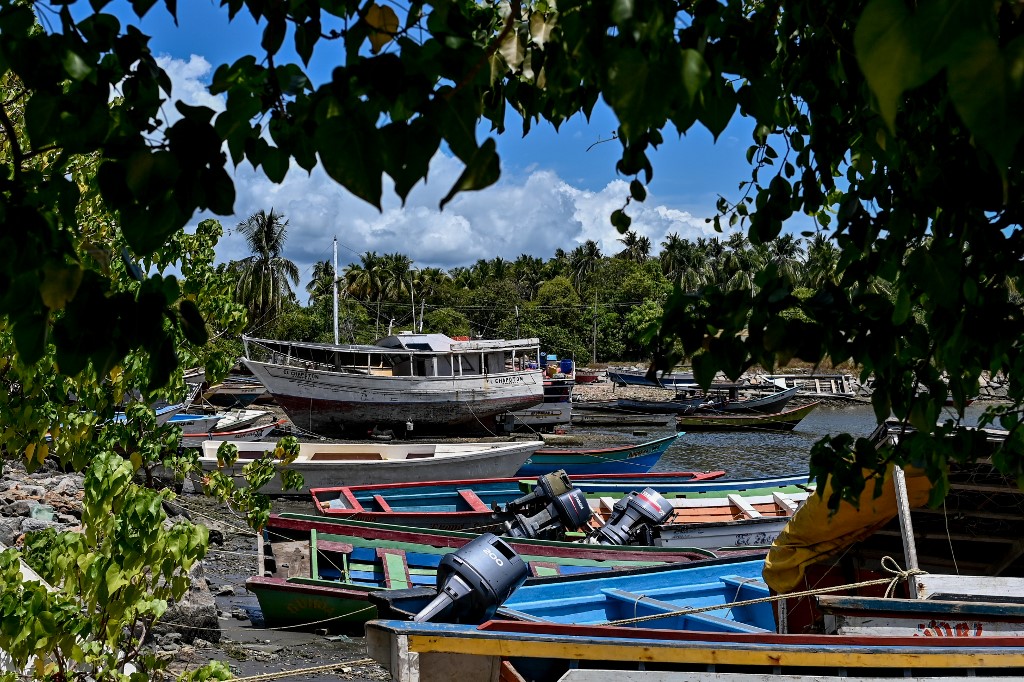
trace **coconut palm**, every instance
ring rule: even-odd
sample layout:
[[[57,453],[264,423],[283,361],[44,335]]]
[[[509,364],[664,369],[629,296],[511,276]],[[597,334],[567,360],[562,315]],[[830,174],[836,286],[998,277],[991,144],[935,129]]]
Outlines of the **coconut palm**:
[[[617,257],[632,261],[639,264],[646,262],[649,257],[651,248],[651,243],[648,237],[640,235],[633,230],[629,230],[622,237],[617,240],[625,246],[624,250],[615,256]]]
[[[837,273],[840,254],[840,250],[832,239],[826,234],[818,231],[810,241],[807,248],[807,254],[803,280],[806,286],[817,289],[828,283],[837,283]]]
[[[804,250],[802,244],[802,240],[789,233],[784,233],[763,246],[763,265],[773,264],[776,268],[778,273],[793,283],[798,282],[803,262]]]
[[[343,276],[347,293],[354,298],[369,302],[376,302],[376,316],[375,335],[379,336],[382,289],[383,261],[377,253],[368,251],[360,256],[360,264],[351,264],[347,267]]]
[[[236,298],[248,308],[251,327],[262,327],[279,314],[283,303],[295,299],[291,286],[299,284],[299,271],[295,264],[281,255],[286,241],[288,222],[283,216],[272,209],[268,212],[260,210],[238,224],[237,229],[245,238],[252,254],[239,262],[239,273],[236,289]]]
[[[324,297],[333,296],[334,291],[335,275],[333,264],[329,261],[324,260],[314,264],[311,280],[306,286],[306,290],[309,295],[309,302],[312,303]]]
[[[580,292],[582,285],[589,275],[595,272],[602,257],[598,244],[592,240],[588,240],[574,249],[569,255],[571,278],[576,290]]]

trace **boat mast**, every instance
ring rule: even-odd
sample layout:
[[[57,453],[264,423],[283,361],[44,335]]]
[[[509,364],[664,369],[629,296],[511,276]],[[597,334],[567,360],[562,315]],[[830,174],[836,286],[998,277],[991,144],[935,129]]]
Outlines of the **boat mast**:
[[[339,331],[338,308],[338,271],[337,248],[337,239],[335,235],[333,242],[333,283],[332,287],[333,293],[333,318],[334,340],[335,345],[339,345]]]

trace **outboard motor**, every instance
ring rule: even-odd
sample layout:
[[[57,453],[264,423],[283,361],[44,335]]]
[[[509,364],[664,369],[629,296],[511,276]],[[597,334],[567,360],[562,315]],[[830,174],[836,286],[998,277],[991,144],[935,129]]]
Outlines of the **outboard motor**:
[[[528,565],[505,541],[491,533],[484,533],[454,552],[445,555],[441,560],[437,570],[438,594],[426,607],[414,616],[415,623],[436,620],[455,623],[463,622],[477,624],[491,618],[497,609],[528,577]]]
[[[496,512],[497,516],[512,515],[505,522],[506,534],[510,536],[535,539],[553,537],[562,529],[575,530],[585,527],[593,514],[585,495],[582,491],[574,487],[563,469],[538,478],[538,483],[533,492],[509,503],[501,510]]]
[[[607,523],[592,532],[587,538],[586,542],[592,544],[621,545],[629,544],[631,540],[635,538],[645,545],[653,545],[653,527],[665,522],[673,514],[673,506],[661,494],[651,488],[645,488],[641,493],[632,492],[622,498],[614,504],[612,514]]]

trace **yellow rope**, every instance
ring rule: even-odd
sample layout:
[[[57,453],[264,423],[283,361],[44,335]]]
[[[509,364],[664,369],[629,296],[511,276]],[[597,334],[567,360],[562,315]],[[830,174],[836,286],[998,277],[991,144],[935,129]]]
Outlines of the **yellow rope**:
[[[259,674],[245,677],[236,678],[232,678],[232,682],[264,682],[293,676],[310,674],[322,672],[328,672],[343,667],[364,665],[375,662],[373,658],[364,658],[304,668],[291,670]]]
[[[926,572],[918,569],[904,570],[890,556],[884,556],[881,562],[883,569],[892,574],[892,578],[882,578],[845,585],[812,589],[804,591],[701,607],[692,607],[669,612],[605,622],[594,625],[601,627],[629,625],[666,618],[739,607],[782,600],[849,590],[864,587],[888,584],[884,597],[890,598],[898,582],[916,575],[926,574]]]

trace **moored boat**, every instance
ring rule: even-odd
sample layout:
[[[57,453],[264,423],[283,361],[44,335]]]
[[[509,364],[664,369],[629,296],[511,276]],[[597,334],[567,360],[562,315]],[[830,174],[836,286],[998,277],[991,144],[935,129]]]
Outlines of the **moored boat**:
[[[665,373],[657,376],[657,381],[648,378],[646,370],[619,368],[608,368],[607,373],[608,379],[617,385],[624,386],[639,386],[669,388],[679,390],[693,389],[698,387],[693,373]]]
[[[525,479],[493,479],[484,481],[454,481],[420,482],[387,486],[357,486],[314,489],[310,491],[318,512],[324,516],[421,528],[504,532],[504,523],[509,517],[494,511],[531,491],[536,481]],[[771,543],[809,493],[809,488],[791,485],[756,487],[751,480],[731,481],[724,479],[713,481],[727,487],[710,494],[678,492],[663,495],[672,508],[672,514],[652,530],[651,543],[656,546],[697,547],[714,551],[726,547],[765,546]],[[629,490],[603,491],[599,482],[586,483],[572,476],[572,484],[588,491],[585,495],[593,516],[590,527],[597,528],[613,516],[615,504],[627,493],[655,486],[648,476],[635,476]],[[691,474],[693,488],[701,487],[721,472],[709,472],[704,474]],[[611,487],[623,487],[620,482]]]
[[[540,404],[543,396],[543,378],[541,369],[528,369],[528,362],[539,359],[539,342],[536,338],[505,341],[456,341],[444,335],[403,333],[381,339],[373,345],[339,345],[289,342],[243,337],[247,355],[242,361],[264,385],[296,426],[315,433],[362,437],[373,431],[458,433],[493,428],[495,415]]]
[[[676,417],[678,428],[687,431],[789,431],[795,429],[798,424],[817,407],[818,401],[775,414],[693,414]]]
[[[270,436],[274,429],[282,427],[286,424],[286,420],[280,420],[269,423],[231,430],[212,430],[205,432],[183,432],[180,438],[180,447],[191,448],[202,448],[205,442],[218,442],[249,443],[262,440]],[[268,443],[257,447],[273,449],[272,445]],[[214,450],[214,462],[216,462],[216,455]]]
[[[263,575],[248,579],[245,586],[258,597],[266,624],[270,626],[309,624],[316,627],[361,623],[375,615],[367,600],[368,593],[375,590],[396,589],[436,584],[435,572],[441,557],[474,539],[477,534],[427,533],[377,524],[341,523],[298,515],[271,516],[259,544],[258,559]],[[537,576],[569,575],[623,568],[674,564],[681,561],[701,560],[713,555],[695,550],[664,550],[612,547],[597,545],[582,546],[572,554],[552,549],[551,543],[510,541],[509,545],[528,562],[531,574]]]
[[[782,412],[791,400],[796,396],[800,389],[796,386],[780,391],[742,400],[729,400],[698,408],[703,412],[750,413],[757,413],[768,414]]]
[[[612,411],[577,411],[575,407],[571,416],[571,424],[578,426],[668,426],[675,421],[675,414],[641,414]]]
[[[516,476],[537,476],[561,469],[570,475],[575,474],[647,473],[655,466],[667,449],[683,434],[678,432],[650,442],[598,448],[563,448],[543,447],[534,452],[518,471]]]
[[[361,484],[379,484],[464,476],[489,478],[512,475],[542,443],[535,441],[510,442],[448,443],[412,443],[390,444],[377,443],[337,444],[310,442],[300,443],[298,458],[287,467],[302,474],[305,488],[321,487],[342,481]],[[241,470],[246,462],[269,455],[276,448],[273,443],[237,443],[238,459],[231,467],[218,467],[217,453],[221,440],[207,440],[202,445],[203,450],[199,460],[205,470],[219,469],[242,483]],[[276,478],[260,491],[267,494],[281,494],[280,481]]]

